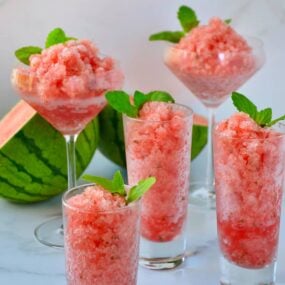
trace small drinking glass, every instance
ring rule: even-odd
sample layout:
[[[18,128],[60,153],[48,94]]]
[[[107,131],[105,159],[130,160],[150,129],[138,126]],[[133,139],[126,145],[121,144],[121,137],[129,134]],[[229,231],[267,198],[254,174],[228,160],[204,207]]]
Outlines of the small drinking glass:
[[[162,121],[156,120],[133,118],[126,116],[123,117],[127,164],[128,180],[130,185],[135,184],[142,179],[152,176],[156,177],[156,184],[146,193],[142,199],[142,222],[140,256],[140,264],[145,267],[153,269],[168,269],[176,267],[183,262],[185,254],[186,246],[185,225],[187,214],[188,197],[190,173],[191,141],[191,136],[193,116],[192,110],[182,105],[158,102],[162,106],[180,114],[180,116],[176,116],[171,119],[166,119]]]
[[[216,130],[214,136],[214,163],[217,200],[217,217],[218,235],[221,253],[221,284],[226,285],[271,285],[275,284],[276,259],[278,244],[283,186],[285,167],[285,133],[273,132],[262,138],[233,138],[220,133]]]
[[[67,285],[91,285],[95,284],[106,285],[135,285],[137,278],[138,259],[139,251],[140,221],[140,201],[128,204],[124,207],[106,211],[93,211],[89,209],[85,209],[71,202],[75,198],[81,198],[80,195],[90,186],[95,184],[88,184],[69,189],[63,197],[64,238],[65,242],[66,271]]]

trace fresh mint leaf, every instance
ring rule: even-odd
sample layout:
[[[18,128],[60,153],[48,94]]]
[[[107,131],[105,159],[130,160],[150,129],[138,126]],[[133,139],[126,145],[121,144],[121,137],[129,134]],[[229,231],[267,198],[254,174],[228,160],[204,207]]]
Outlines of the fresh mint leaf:
[[[185,33],[181,31],[164,31],[162,32],[156,33],[151,35],[149,38],[150,41],[167,41],[173,43],[178,43],[181,39],[181,38],[185,36]]]
[[[136,92],[135,90],[134,97],[134,102],[135,106],[139,109],[138,110],[143,106],[143,104],[147,102],[147,98],[145,94],[137,90]]]
[[[117,90],[118,91],[110,91],[105,94],[105,96],[107,100],[112,107],[119,112],[123,113],[130,117],[137,117],[138,113],[138,108],[130,104],[130,98],[128,94],[126,92]]]
[[[167,102],[171,103],[175,103],[175,101],[171,95],[167,92],[163,91],[153,91],[146,94],[147,100],[148,102],[152,101]]]
[[[138,200],[155,184],[156,180],[156,178],[154,177],[149,177],[149,178],[139,181],[138,185],[135,186],[131,188],[129,194],[128,193],[127,204],[128,204],[134,201]]]
[[[112,183],[113,185],[113,189],[116,189],[116,192],[120,194],[121,196],[125,196],[126,194],[125,188],[124,185],[124,180],[120,172],[121,171],[116,171],[113,177]]]
[[[266,125],[268,127],[270,127],[274,125],[280,121],[285,120],[285,115],[282,116],[278,118],[273,120]]]
[[[146,102],[158,101],[156,102],[166,102],[173,103],[175,102],[172,96],[168,93],[164,91],[154,91],[150,92],[147,94],[145,94],[139,91],[135,91],[134,96],[134,102],[139,111]]]
[[[185,33],[189,32],[190,30],[199,25],[199,20],[198,22],[197,16],[194,10],[187,6],[184,5],[179,8],[177,16],[183,29]]]
[[[234,105],[236,107],[238,111],[248,114],[254,121],[256,117],[258,112],[257,111],[257,107],[245,96],[237,92],[233,92],[231,97]]]
[[[15,52],[15,56],[19,59],[18,60],[27,65],[31,64],[30,63],[30,56],[36,54],[40,54],[42,52],[42,48],[34,46],[27,46],[16,50]]]
[[[108,179],[102,177],[96,176],[86,174],[82,176],[82,180],[83,179],[90,182],[94,183],[101,186],[105,189],[113,193],[114,190],[112,181],[111,181]]]
[[[263,127],[270,127],[282,120],[285,120],[285,115],[282,116],[274,120],[272,120],[272,110],[271,108],[267,108],[260,111],[258,111],[256,105],[255,105],[245,96],[239,93],[233,91],[232,96],[232,100],[234,104],[238,110],[247,114],[260,126]]]
[[[232,19],[228,18],[230,19],[225,19],[224,22],[229,25],[232,21]]]
[[[106,190],[113,194],[117,194],[121,196],[126,196],[126,193],[124,185],[124,181],[120,171],[116,171],[114,175],[112,180],[107,179],[102,177],[85,174],[82,178],[87,181],[92,182],[103,187]]]
[[[46,40],[45,47],[48,48],[51,46],[62,43],[65,43],[66,41],[76,39],[72,37],[67,37],[64,31],[60,28],[55,28],[55,29],[51,31],[48,35]]]
[[[263,127],[270,123],[272,119],[272,110],[271,108],[267,108],[258,112],[257,113],[255,119],[256,123],[261,126]]]

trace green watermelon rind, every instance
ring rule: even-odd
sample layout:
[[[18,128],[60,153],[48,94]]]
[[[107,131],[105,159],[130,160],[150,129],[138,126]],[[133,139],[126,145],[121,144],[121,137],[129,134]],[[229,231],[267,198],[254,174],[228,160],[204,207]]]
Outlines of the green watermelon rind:
[[[65,142],[63,136],[57,131],[53,127],[36,113],[25,125],[22,129],[1,148],[0,153],[0,196],[13,202],[22,203],[29,203],[41,201],[48,199],[66,190],[67,188],[67,168]],[[76,145],[77,167],[77,174],[79,178],[90,162],[97,147],[99,136],[98,120],[93,120],[87,125],[85,129],[79,136]]]

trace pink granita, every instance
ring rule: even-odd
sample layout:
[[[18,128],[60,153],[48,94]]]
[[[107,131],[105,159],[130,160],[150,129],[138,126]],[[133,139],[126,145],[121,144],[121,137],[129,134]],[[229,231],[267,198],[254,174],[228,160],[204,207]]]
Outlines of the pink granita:
[[[207,105],[218,105],[224,101],[232,91],[238,89],[250,76],[254,74],[261,64],[257,62],[252,49],[243,37],[236,33],[234,29],[219,18],[214,18],[210,20],[208,25],[201,25],[193,29],[175,45],[167,50],[165,57],[165,62],[174,74],[203,102]]]
[[[68,285],[92,285],[96,284],[105,285],[136,285],[138,260],[139,240],[140,207],[138,202],[127,205],[124,198],[120,196],[111,194],[99,186],[89,186],[80,193],[67,199],[64,203],[65,233],[66,268]]]
[[[139,114],[138,120],[124,116],[124,123],[128,178],[130,184],[135,184],[140,180],[147,177],[152,176],[156,177],[156,184],[146,193],[142,199],[142,236],[151,241],[158,241],[162,242],[171,241],[181,233],[186,219],[189,187],[190,165],[190,157],[191,145],[190,140],[192,125],[192,114],[191,110],[185,107],[178,105],[159,102],[149,102],[144,105]]]
[[[123,76],[121,72],[116,66],[114,60],[109,57],[101,58],[97,49],[89,40],[72,40],[62,44],[58,44],[43,50],[41,54],[33,55],[30,58],[30,64],[29,68],[18,68],[14,70],[12,78],[13,83],[20,93],[23,99],[33,107],[55,127],[64,134],[75,134],[81,131],[86,124],[102,110],[106,103],[104,95],[107,90],[122,88]]]
[[[278,243],[284,173],[285,157],[285,141],[284,135],[274,130],[260,127],[247,114],[237,113],[230,118],[220,123],[215,129],[214,152],[215,185],[217,196],[217,210],[218,232],[221,250],[225,258],[239,266],[247,268],[261,268],[275,261]]]

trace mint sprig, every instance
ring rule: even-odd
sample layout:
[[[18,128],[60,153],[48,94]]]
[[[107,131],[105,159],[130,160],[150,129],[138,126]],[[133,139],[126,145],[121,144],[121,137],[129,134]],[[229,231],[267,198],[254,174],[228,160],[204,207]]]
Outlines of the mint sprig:
[[[127,116],[135,118],[139,116],[139,112],[140,110],[146,102],[156,101],[161,102],[166,102],[173,103],[175,102],[172,96],[168,93],[164,91],[153,91],[146,94],[140,91],[135,91],[133,98],[134,104],[131,104],[130,97],[126,92],[119,90],[110,91],[105,94],[105,96],[109,104],[118,112],[126,114]]]
[[[230,18],[226,19],[225,18],[224,22],[229,25],[230,23],[231,25],[232,19]]]
[[[65,32],[60,28],[56,28],[50,32],[47,37],[45,43],[45,48],[48,48],[52,46],[60,43],[64,43],[67,41],[72,40],[76,40],[76,38],[66,36]],[[34,46],[26,46],[21,48],[20,48],[15,51],[15,55],[19,61],[27,65],[31,64],[30,63],[30,56],[36,54],[41,54],[42,50],[44,50],[40,47]]]
[[[87,181],[92,182],[103,187],[106,190],[113,194],[117,194],[125,198],[126,205],[127,204],[139,200],[154,184],[156,182],[156,178],[154,177],[150,177],[139,181],[137,185],[133,186],[130,190],[128,194],[125,188],[124,181],[120,171],[116,171],[112,179],[110,180],[102,177],[85,174],[82,178]]]
[[[198,19],[195,11],[191,8],[187,6],[184,5],[180,7],[177,14],[177,17],[185,33],[189,32],[190,30],[199,25],[200,21]]]
[[[193,9],[187,6],[183,5],[179,9],[177,13],[177,17],[179,21],[182,28],[182,31],[164,31],[153,34],[149,37],[150,42],[151,41],[157,41],[159,40],[166,41],[174,43],[178,43],[190,30],[199,25],[199,21],[195,12]]]
[[[21,62],[27,65],[31,64],[30,63],[30,56],[36,54],[40,54],[42,52],[42,48],[35,46],[28,46],[20,48],[19,49],[15,51],[15,55],[19,60]]]
[[[200,23],[197,16],[195,11],[191,8],[185,5],[179,7],[179,9],[177,13],[177,17],[182,28],[182,31],[164,31],[160,32],[150,35],[149,40],[152,41],[167,41],[173,43],[177,43],[188,33],[194,28],[198,26]],[[230,25],[231,19],[226,19],[225,23]]]
[[[181,31],[162,31],[164,32],[155,33],[157,34],[152,34],[149,38],[150,41],[167,41],[173,43],[177,43],[179,42],[181,38],[185,36],[185,33]]]
[[[137,185],[131,188],[127,199],[127,204],[128,204],[139,199],[155,184],[156,180],[156,178],[154,177],[149,177],[149,178],[139,181]]]
[[[266,108],[262,110],[258,111],[257,106],[244,95],[240,93],[236,92],[233,92],[231,97],[234,105],[237,109],[238,111],[243,112],[249,115],[259,126],[264,127],[270,127],[277,123],[278,122],[285,119],[285,115],[282,116],[276,119],[272,120],[272,109],[270,108]]]
[[[70,40],[76,40],[76,38],[70,37],[66,35],[64,31],[60,28],[55,28],[55,29],[51,31],[48,35],[46,39],[45,46],[46,48],[50,48],[49,47],[57,44],[64,43]]]
[[[121,196],[126,196],[127,194],[124,187],[124,181],[121,175],[120,171],[117,171],[111,180],[102,177],[89,175],[87,174],[82,177],[84,180],[95,183],[98,185],[102,186],[104,189],[114,194],[118,194]]]

